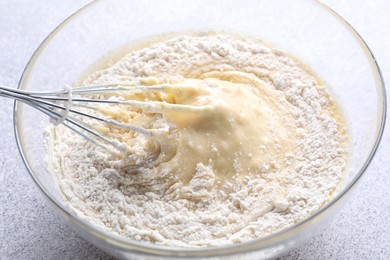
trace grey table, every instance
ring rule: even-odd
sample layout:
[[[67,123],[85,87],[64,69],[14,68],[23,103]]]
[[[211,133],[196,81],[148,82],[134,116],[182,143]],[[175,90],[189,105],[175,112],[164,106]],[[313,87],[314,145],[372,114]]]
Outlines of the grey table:
[[[0,254],[0,259],[111,259],[110,257],[78,236],[58,218],[35,187],[19,155],[14,139],[12,117],[12,101],[0,98]],[[390,259],[390,127],[388,127],[376,156],[357,190],[334,220],[306,243],[291,252],[281,259]],[[0,0],[0,85],[16,86],[24,67],[39,44],[52,29],[68,16],[89,1],[85,0],[53,0],[49,1],[39,0]],[[361,34],[373,51],[381,67],[386,82],[390,87],[390,1],[386,0],[357,1],[337,0],[323,1],[344,16]]]

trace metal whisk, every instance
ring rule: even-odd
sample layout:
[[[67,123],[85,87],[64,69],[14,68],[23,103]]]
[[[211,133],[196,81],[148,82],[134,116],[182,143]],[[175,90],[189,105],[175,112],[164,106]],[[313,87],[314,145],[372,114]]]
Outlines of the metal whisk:
[[[160,91],[167,92],[184,91],[194,86],[186,86],[175,84],[164,84],[149,86],[136,86],[125,83],[109,83],[111,84],[95,85],[72,88],[66,85],[63,90],[55,91],[45,91],[35,92],[0,86],[0,96],[17,100],[22,102],[42,112],[51,118],[51,122],[55,125],[61,124],[80,135],[87,140],[111,152],[113,148],[120,152],[124,152],[128,147],[115,140],[111,139],[97,130],[94,126],[75,117],[75,115],[88,118],[105,123],[112,126],[136,132],[152,138],[155,134],[153,131],[134,124],[119,122],[108,117],[87,113],[85,109],[97,110],[96,107],[89,105],[93,103],[100,104],[107,104],[126,105],[132,108],[140,109],[145,113],[159,113],[163,114],[166,112],[196,113],[203,112],[211,108],[207,106],[196,106],[180,104],[174,104],[161,101],[148,101],[126,100],[122,101],[118,100],[86,98],[82,96],[90,96],[94,94],[98,94],[103,96],[113,94],[118,95],[122,92],[133,92],[137,91],[146,92],[153,92]],[[77,110],[76,107],[83,108],[83,111]]]

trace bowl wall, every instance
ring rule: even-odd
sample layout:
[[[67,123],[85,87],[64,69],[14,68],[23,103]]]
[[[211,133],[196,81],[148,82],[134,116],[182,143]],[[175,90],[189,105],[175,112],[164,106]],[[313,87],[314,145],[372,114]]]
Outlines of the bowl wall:
[[[219,31],[239,34],[261,39],[283,49],[297,57],[315,71],[330,89],[343,108],[350,134],[351,153],[343,185],[335,199],[318,213],[304,222],[269,237],[236,245],[198,250],[161,247],[136,242],[109,234],[75,217],[65,206],[55,184],[53,175],[45,168],[44,131],[50,122],[44,115],[23,104],[17,103],[15,109],[15,129],[19,147],[23,158],[32,176],[45,195],[74,228],[84,237],[99,247],[118,257],[127,258],[145,254],[152,254],[170,256],[211,256],[222,255],[226,258],[235,258],[236,253],[249,259],[275,256],[294,246],[312,233],[341,202],[345,195],[361,176],[374,154],[383,130],[385,111],[384,87],[382,83],[380,73],[370,52],[361,39],[341,18],[325,7],[315,1],[253,0],[180,1],[176,0],[160,1],[134,1],[116,0],[114,1],[97,1],[82,9],[59,26],[42,44],[29,62],[21,79],[19,88],[30,90],[43,90],[56,89],[76,81],[87,68],[103,57],[107,62],[112,62],[107,54],[130,43],[139,41],[152,36],[192,31]]]

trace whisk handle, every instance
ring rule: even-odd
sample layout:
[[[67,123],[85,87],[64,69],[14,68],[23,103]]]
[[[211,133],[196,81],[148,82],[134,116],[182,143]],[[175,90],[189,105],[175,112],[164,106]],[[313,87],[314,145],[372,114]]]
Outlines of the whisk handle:
[[[3,86],[0,85],[0,96],[7,98],[16,99],[18,99],[18,91],[16,89]]]

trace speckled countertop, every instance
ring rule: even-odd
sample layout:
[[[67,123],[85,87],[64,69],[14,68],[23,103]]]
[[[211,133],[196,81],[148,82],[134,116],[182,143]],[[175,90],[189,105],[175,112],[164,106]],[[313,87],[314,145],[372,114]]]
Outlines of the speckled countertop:
[[[112,258],[78,236],[60,220],[38,191],[28,173],[19,155],[14,138],[12,116],[12,101],[0,98],[0,255],[0,259],[110,259]],[[280,259],[390,259],[390,127],[388,126],[376,155],[358,188],[343,208],[330,223],[306,243]],[[23,70],[31,55],[48,33],[64,19],[89,1],[85,0],[48,0],[0,0],[0,84],[8,86],[16,86]],[[323,1],[344,17],[360,33],[372,50],[382,70],[386,84],[390,87],[390,0],[354,0],[328,0]]]

